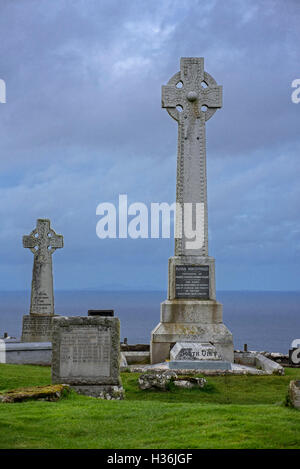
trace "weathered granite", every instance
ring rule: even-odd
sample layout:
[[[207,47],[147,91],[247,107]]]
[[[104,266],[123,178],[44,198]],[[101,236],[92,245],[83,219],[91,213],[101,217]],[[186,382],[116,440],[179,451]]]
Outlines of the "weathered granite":
[[[36,315],[23,315],[22,331],[21,342],[51,342],[52,338],[52,320],[54,315],[47,316],[43,315],[40,316]]]
[[[91,316],[89,317],[55,317],[53,320],[53,329],[52,342],[53,346],[52,357],[52,383],[68,383],[76,390],[81,393],[97,397],[102,397],[102,393],[113,393],[117,390],[114,388],[122,386],[120,375],[120,326],[119,319],[115,317],[107,317]]]
[[[175,238],[175,256],[169,259],[168,286],[168,299],[161,304],[161,321],[151,333],[151,364],[158,363],[169,358],[170,350],[175,342],[212,342],[224,361],[233,362],[233,340],[232,335],[222,322],[222,305],[216,301],[215,270],[214,259],[208,255],[207,189],[206,161],[205,123],[222,105],[222,87],[217,84],[213,77],[204,71],[204,58],[181,58],[180,71],[176,73],[162,89],[162,105],[178,124],[178,142],[176,204],[181,209],[176,211],[176,228],[183,233]],[[202,222],[203,232],[199,238],[203,237],[202,245],[192,247],[184,229],[187,221],[191,215],[184,210],[185,204],[192,204],[196,211],[199,203],[203,207]]]
[[[142,375],[138,377],[138,382],[140,389],[144,390],[149,389],[157,389],[165,391],[168,390],[169,386],[170,383],[172,378],[177,378],[177,374],[169,370],[167,370],[160,373],[147,373]]]
[[[194,369],[199,371],[198,372],[205,370],[216,370],[220,371],[225,370],[231,370],[231,362],[222,361],[222,360],[215,361],[209,360],[211,361],[185,360],[174,360],[169,362],[169,368],[173,370],[183,369],[186,370]]]
[[[295,408],[300,409],[300,380],[292,380],[294,381],[290,381],[288,395],[288,404]]]
[[[284,375],[284,368],[280,364],[275,361],[268,358],[262,354],[254,351],[250,351],[246,352],[236,351],[234,354],[234,359],[235,363],[247,366],[251,366],[261,370],[267,374],[271,374]]]
[[[213,345],[209,343],[204,343],[182,342],[177,342],[171,350],[170,355],[170,360],[180,360],[207,361],[207,360],[218,361],[222,359],[222,358]]]
[[[172,382],[176,388],[177,387],[186,389],[197,388],[203,388],[206,384],[206,380],[203,378],[194,377],[190,376],[178,376],[175,372],[167,370],[162,372],[154,373],[146,373],[142,375],[138,378],[138,382],[140,389],[145,390],[152,389],[156,389],[166,391],[170,389],[170,383]]]
[[[35,342],[51,341],[52,318],[54,315],[54,301],[53,284],[52,261],[52,255],[56,249],[63,247],[63,236],[56,234],[54,230],[50,227],[50,219],[38,219],[36,227],[29,235],[23,237],[23,246],[30,249],[34,255],[31,292],[30,315],[23,316],[22,342]]]

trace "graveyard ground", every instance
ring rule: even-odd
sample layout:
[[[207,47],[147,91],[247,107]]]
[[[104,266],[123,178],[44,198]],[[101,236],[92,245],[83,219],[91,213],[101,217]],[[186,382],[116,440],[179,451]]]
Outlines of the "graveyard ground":
[[[194,390],[174,389],[167,392],[142,391],[137,388],[137,373],[122,373],[123,384],[126,391],[126,401],[104,401],[77,395],[73,392],[69,397],[57,402],[32,401],[12,404],[0,404],[0,448],[155,448],[159,449],[174,448],[300,448],[300,411],[285,407],[285,400],[289,381],[300,377],[300,369],[286,369],[286,376],[237,376],[209,377],[207,390]],[[7,390],[24,386],[43,385],[51,383],[50,367],[7,365],[0,365],[0,390]]]

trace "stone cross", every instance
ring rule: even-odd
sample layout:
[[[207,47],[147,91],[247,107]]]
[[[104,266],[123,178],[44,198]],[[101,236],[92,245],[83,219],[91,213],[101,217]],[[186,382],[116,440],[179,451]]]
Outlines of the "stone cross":
[[[57,235],[54,230],[50,228],[50,219],[38,219],[36,227],[29,235],[23,236],[23,244],[24,248],[28,248],[34,253],[34,259],[32,281],[31,297],[30,314],[35,315],[54,315],[53,275],[52,272],[52,255],[55,250],[63,247],[63,235]]]
[[[172,76],[167,85],[162,86],[162,107],[167,109],[169,115],[178,122],[178,146],[177,169],[176,201],[181,208],[181,213],[176,214],[176,224],[181,227],[184,234],[186,216],[183,208],[185,203],[201,204],[204,209],[202,222],[204,232],[202,248],[194,249],[187,249],[185,235],[175,239],[175,256],[193,255],[198,256],[208,256],[208,233],[207,210],[207,187],[206,162],[205,122],[214,114],[217,109],[222,107],[222,87],[217,85],[213,77],[204,71],[204,58],[181,58],[179,72]]]

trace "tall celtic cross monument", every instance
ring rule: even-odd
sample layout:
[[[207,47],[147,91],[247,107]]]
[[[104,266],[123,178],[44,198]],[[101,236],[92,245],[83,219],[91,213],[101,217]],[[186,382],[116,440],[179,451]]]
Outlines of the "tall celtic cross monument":
[[[54,301],[53,284],[52,261],[52,255],[55,250],[63,247],[63,236],[56,234],[54,230],[50,227],[50,220],[46,219],[38,219],[36,227],[30,234],[23,237],[23,246],[30,249],[34,255],[31,292],[30,314],[23,316],[22,342],[40,342],[51,341],[52,319],[54,315]]]
[[[175,256],[169,259],[168,280],[168,299],[161,304],[161,321],[153,331],[151,337],[151,363],[157,363],[169,358],[172,346],[178,342],[212,343],[223,360],[233,362],[233,344],[232,335],[222,322],[222,305],[216,301],[214,258],[208,256],[207,186],[206,160],[205,122],[213,116],[217,109],[222,107],[222,87],[217,84],[213,77],[204,71],[204,58],[181,58],[180,71],[176,73],[162,89],[162,106],[178,124],[178,145],[176,199],[177,206],[176,215],[176,225],[182,234],[175,239]],[[196,216],[201,220],[200,231],[192,242],[185,228],[194,225]]]

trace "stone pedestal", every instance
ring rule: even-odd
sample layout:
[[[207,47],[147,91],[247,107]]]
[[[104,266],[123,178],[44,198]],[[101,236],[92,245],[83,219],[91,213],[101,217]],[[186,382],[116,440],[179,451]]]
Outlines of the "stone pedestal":
[[[222,312],[222,304],[216,301],[214,259],[210,257],[190,256],[177,256],[169,259],[169,272],[168,299],[161,304],[161,313],[160,322],[152,332],[151,337],[151,363],[160,363],[169,358],[171,349],[176,342],[193,342],[197,343],[208,342],[215,346],[222,359],[228,362],[234,362],[233,349],[233,341],[232,334],[223,323]],[[186,279],[182,279],[182,271],[178,270],[178,266],[195,267],[206,267],[203,271],[204,275],[199,275],[199,270],[188,272]],[[193,295],[202,293],[205,299],[192,298]],[[191,298],[176,298],[179,291],[181,295],[191,296]],[[185,281],[184,288],[178,290],[178,281],[181,286]]]
[[[53,315],[49,316],[28,315],[24,315],[23,318],[22,331],[21,342],[52,342],[52,325]]]

